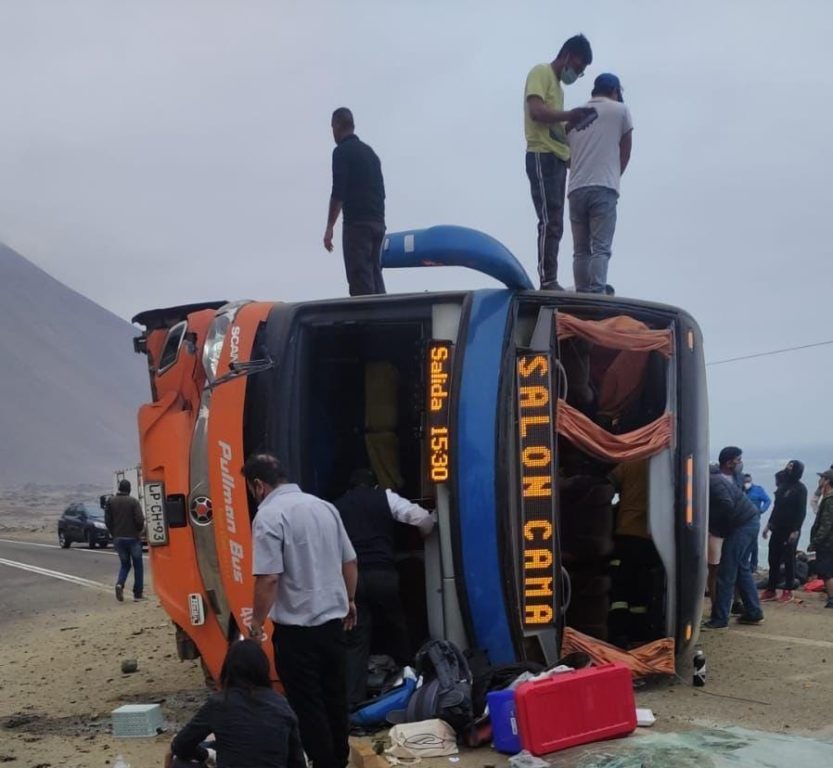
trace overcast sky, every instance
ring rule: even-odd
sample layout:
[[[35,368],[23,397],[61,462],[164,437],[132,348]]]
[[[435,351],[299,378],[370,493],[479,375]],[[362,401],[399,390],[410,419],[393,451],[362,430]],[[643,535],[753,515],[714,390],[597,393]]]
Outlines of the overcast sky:
[[[330,183],[330,111],[341,104],[353,108],[359,133],[381,156],[386,183],[389,231],[449,222],[483,229],[504,242],[535,274],[535,219],[523,165],[522,88],[529,67],[552,59],[565,38],[582,30],[592,42],[595,58],[585,77],[565,90],[568,107],[587,100],[595,74],[611,70],[621,77],[635,123],[633,159],[623,182],[610,278],[619,294],[667,302],[690,310],[704,329],[709,360],[833,338],[830,310],[833,145],[829,94],[833,70],[833,6],[827,2],[507,2],[230,2],[6,0],[0,6],[0,53],[3,114],[0,120],[0,239],[61,280],[127,319],[144,308],[215,298],[314,299],[346,293],[340,247],[331,256],[321,247]],[[833,347],[711,368],[712,442],[758,446],[830,442]],[[389,291],[483,287],[492,281],[458,269],[385,273]],[[571,284],[569,232],[563,240],[560,277]]]

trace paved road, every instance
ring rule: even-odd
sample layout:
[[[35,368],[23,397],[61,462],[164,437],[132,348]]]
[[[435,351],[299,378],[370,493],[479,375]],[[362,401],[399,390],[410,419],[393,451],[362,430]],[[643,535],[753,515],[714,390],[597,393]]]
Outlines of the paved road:
[[[112,548],[91,550],[77,544],[66,550],[52,544],[39,543],[0,539],[0,626],[35,615],[71,608],[83,609],[107,599],[115,600],[113,586],[118,568],[118,559]],[[145,576],[148,581],[147,555],[145,555]],[[133,583],[130,575],[128,585]]]

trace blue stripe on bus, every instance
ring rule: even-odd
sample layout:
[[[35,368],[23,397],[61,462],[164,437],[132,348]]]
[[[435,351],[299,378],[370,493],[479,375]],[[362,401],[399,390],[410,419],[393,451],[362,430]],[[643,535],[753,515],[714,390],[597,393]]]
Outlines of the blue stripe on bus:
[[[492,664],[514,662],[516,658],[508,623],[501,576],[501,557],[498,548],[496,491],[496,453],[499,381],[508,313],[513,293],[505,289],[473,292],[458,400],[458,420],[456,460],[459,493],[458,504],[464,577],[476,645],[486,650]]]

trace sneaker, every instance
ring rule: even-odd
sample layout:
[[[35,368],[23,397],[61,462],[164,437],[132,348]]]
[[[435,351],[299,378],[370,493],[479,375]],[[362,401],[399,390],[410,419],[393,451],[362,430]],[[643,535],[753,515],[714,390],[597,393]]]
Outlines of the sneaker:
[[[556,281],[546,283],[542,283],[540,290],[555,291],[564,292],[565,289]]]
[[[764,617],[762,613],[760,616],[752,616],[748,614],[744,614],[738,617],[737,622],[744,625],[760,625],[764,623]]]
[[[712,620],[701,622],[701,629],[708,630],[722,630],[728,628],[728,624],[718,624],[713,622]]]
[[[793,592],[790,590],[782,590],[781,596],[778,598],[778,602],[783,603],[788,603],[794,600]]]
[[[731,608],[731,615],[742,615],[744,611],[743,603],[739,601],[733,601]]]
[[[828,598],[828,599],[824,607],[826,608],[833,609],[833,598]]]
[[[777,594],[775,590],[766,589],[759,592],[759,599],[762,601],[772,601],[777,599]]]
[[[134,595],[133,600],[135,602],[139,602],[147,600],[147,598],[142,594],[138,594],[140,595]]]
[[[115,584],[115,594],[116,598],[119,602],[123,602],[124,599],[123,594],[124,587],[120,584]]]

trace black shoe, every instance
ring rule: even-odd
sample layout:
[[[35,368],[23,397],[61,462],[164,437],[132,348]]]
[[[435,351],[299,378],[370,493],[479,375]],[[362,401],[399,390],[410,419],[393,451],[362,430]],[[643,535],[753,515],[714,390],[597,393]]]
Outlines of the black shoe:
[[[124,587],[120,584],[115,584],[115,594],[116,598],[119,602],[123,602],[124,599],[123,594]]]
[[[708,630],[721,630],[728,629],[728,624],[722,624],[724,625],[717,624],[709,620],[701,623],[701,629]]]
[[[733,601],[731,608],[731,615],[744,615],[744,607],[741,601]]]
[[[542,283],[540,290],[559,291],[563,292],[565,289],[556,281],[551,281],[553,282]]]
[[[138,602],[145,601],[147,598],[142,594],[137,594],[139,595],[134,595],[133,600],[134,602]]]
[[[764,623],[764,618],[763,614],[756,616],[752,616],[748,614],[743,614],[738,617],[737,621],[739,624],[750,625],[759,625]]]

